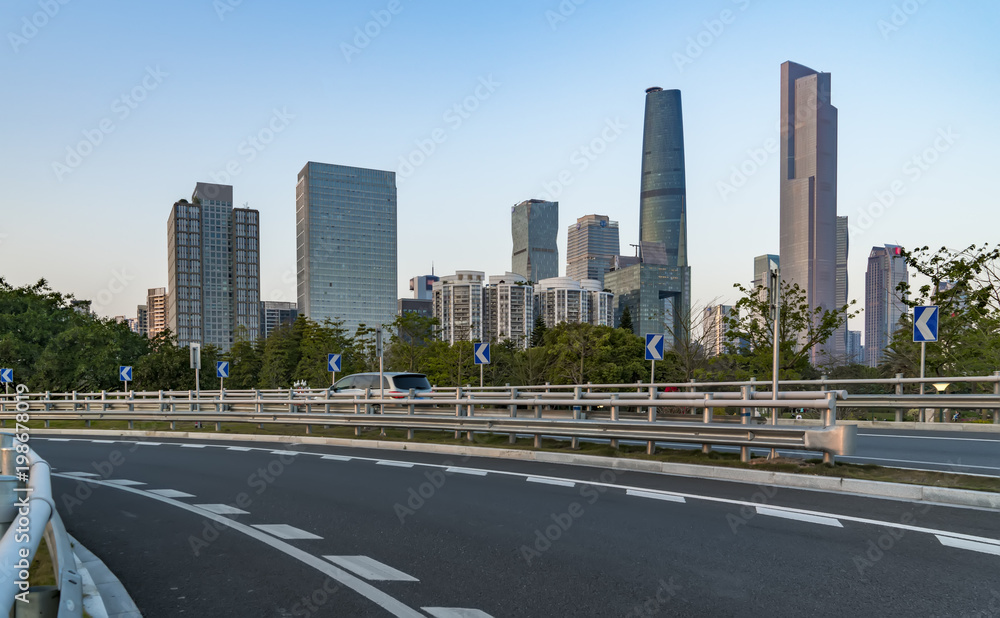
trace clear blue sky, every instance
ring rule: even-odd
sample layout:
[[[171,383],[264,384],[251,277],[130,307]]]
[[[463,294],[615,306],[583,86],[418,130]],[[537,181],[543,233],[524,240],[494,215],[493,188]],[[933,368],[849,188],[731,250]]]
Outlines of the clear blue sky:
[[[98,301],[100,314],[133,316],[148,287],[166,286],[166,220],[173,201],[190,195],[196,181],[226,180],[219,173],[235,163],[235,201],[262,211],[262,299],[295,299],[294,187],[297,173],[307,160],[397,170],[399,176],[399,295],[412,275],[470,269],[501,273],[510,267],[510,205],[548,192],[560,201],[560,252],[564,261],[565,228],[585,213],[607,214],[620,222],[623,253],[637,238],[643,90],[651,86],[682,89],[687,163],[689,248],[695,303],[735,300],[732,284],[751,280],[753,255],[778,251],[778,156],[760,150],[777,137],[780,63],[789,59],[833,75],[833,102],[839,109],[839,211],[852,217],[850,295],[863,304],[866,258],[873,244],[952,246],[996,240],[1000,214],[995,187],[1000,89],[1000,9],[994,1],[849,0],[837,2],[722,0],[701,3],[504,0],[491,2],[184,0],[161,2],[54,0],[45,1],[7,0],[0,9],[2,100],[0,144],[0,276],[17,285],[46,277],[56,289]],[[583,170],[577,150],[598,139],[609,122],[624,127]],[[441,142],[411,174],[400,162],[436,132]],[[899,192],[889,209],[869,209],[877,193],[893,190]],[[722,186],[741,165],[754,172],[732,191]],[[466,102],[476,109],[461,116],[447,111]],[[554,186],[565,170],[573,182]],[[262,132],[267,145],[246,141]]]

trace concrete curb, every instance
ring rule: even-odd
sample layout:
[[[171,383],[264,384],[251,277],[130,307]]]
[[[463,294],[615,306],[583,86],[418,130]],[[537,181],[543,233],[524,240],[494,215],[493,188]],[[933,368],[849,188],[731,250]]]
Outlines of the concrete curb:
[[[865,496],[1000,510],[1000,493],[885,482],[692,464],[684,464],[636,459],[614,458],[600,456],[502,448],[320,437],[249,434],[230,434],[119,430],[33,429],[35,434],[77,435],[85,433],[105,436],[285,443],[337,446],[497,458],[658,473],[672,475],[833,492]]]
[[[70,535],[77,564],[83,583],[83,606],[93,618],[142,618],[139,610],[122,584],[100,559],[87,549],[75,538]]]

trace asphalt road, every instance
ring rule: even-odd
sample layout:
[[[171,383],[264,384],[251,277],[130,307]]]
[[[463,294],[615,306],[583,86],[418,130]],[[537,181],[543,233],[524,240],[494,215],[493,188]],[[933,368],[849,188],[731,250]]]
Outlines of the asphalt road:
[[[429,616],[461,618],[516,616],[689,616],[1000,615],[1000,517],[997,512],[634,472],[406,452],[232,442],[38,439],[32,446],[55,467],[54,498],[69,530],[119,576],[145,616]]]

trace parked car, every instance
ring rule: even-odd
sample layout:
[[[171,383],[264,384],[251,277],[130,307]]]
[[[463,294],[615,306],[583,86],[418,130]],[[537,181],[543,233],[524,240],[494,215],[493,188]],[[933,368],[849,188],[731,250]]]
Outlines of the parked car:
[[[428,394],[433,390],[425,374],[406,372],[384,372],[382,386],[385,397],[402,399],[408,396],[410,389],[414,389],[416,397]],[[377,398],[379,389],[379,372],[368,372],[349,375],[339,380],[329,389],[331,394],[358,395],[363,395],[370,389]]]

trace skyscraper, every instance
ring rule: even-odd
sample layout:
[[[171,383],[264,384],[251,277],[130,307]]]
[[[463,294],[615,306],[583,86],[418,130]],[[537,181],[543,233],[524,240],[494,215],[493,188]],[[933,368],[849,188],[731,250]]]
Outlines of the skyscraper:
[[[780,172],[780,254],[783,280],[791,284],[798,284],[803,291],[810,308],[832,309],[836,305],[837,215],[837,110],[831,103],[831,76],[791,62],[786,62],[781,67]],[[819,350],[812,351],[813,363],[820,359]],[[833,352],[828,344],[821,347]]]
[[[894,245],[886,245],[882,247],[873,247],[869,257],[866,275],[865,322],[865,332],[864,347],[867,364],[875,368],[883,359],[885,349],[888,345],[901,317],[907,310],[904,298],[897,289],[899,283],[908,281],[908,274],[901,247]]]
[[[838,216],[836,220],[836,254],[835,275],[836,279],[835,306],[842,307],[848,303],[848,282],[849,229],[847,216]],[[848,326],[846,322],[834,332],[832,348],[833,358],[836,363],[849,364],[848,343]]]
[[[702,315],[703,345],[706,353],[710,356],[717,356],[726,352],[730,340],[727,335],[726,319],[733,310],[731,305],[718,304],[705,307]]]
[[[233,186],[207,183],[197,183],[190,202],[182,199],[174,204],[168,223],[168,268],[169,292],[166,313],[167,323],[182,347],[197,342],[229,351],[238,329],[250,340],[255,340],[259,333],[259,212],[252,209],[233,209]],[[154,304],[152,298],[148,298],[151,337],[154,329]]]
[[[433,282],[433,316],[438,319],[440,326],[440,338],[452,345],[458,341],[483,341],[483,289],[485,282],[485,273],[481,271],[457,271],[454,275],[441,277],[439,281]]]
[[[778,255],[770,254],[766,254],[754,257],[754,277],[752,282],[753,288],[762,287],[770,289],[770,280],[769,273],[773,270],[778,269],[780,265],[780,259]]]
[[[640,202],[640,241],[663,243],[668,259],[667,266],[687,266],[686,211],[686,187],[681,92],[654,87],[646,90]]]
[[[260,338],[265,339],[274,331],[283,326],[288,326],[293,325],[299,314],[296,302],[278,301],[261,301],[259,321],[260,327]]]
[[[558,230],[558,203],[535,199],[521,202],[512,208],[512,237],[513,241],[512,262],[512,272],[519,274],[534,282],[544,279],[558,276],[558,252],[556,241]]]
[[[524,276],[509,272],[502,275],[490,276],[487,284],[483,289],[483,340],[500,342],[509,340],[519,348],[524,349],[528,347],[534,326],[534,305],[533,286],[529,284]]]
[[[145,337],[149,337],[149,314],[147,305],[137,305],[137,315],[136,319],[137,323],[137,333]]]
[[[579,218],[575,224],[569,226],[567,238],[567,276],[578,281],[593,279],[603,283],[604,274],[611,269],[613,258],[619,254],[619,223],[611,220],[605,215],[588,215]]]
[[[397,307],[397,195],[395,172],[309,162],[299,172],[296,190],[297,252],[297,295],[299,312],[312,320],[341,319],[349,333],[354,333],[359,325],[377,326],[389,323],[394,319]]]
[[[161,332],[165,330],[170,326],[168,308],[169,300],[166,288],[161,287],[147,289],[146,318],[147,332],[148,338],[154,338]],[[177,335],[176,330],[172,334]]]

